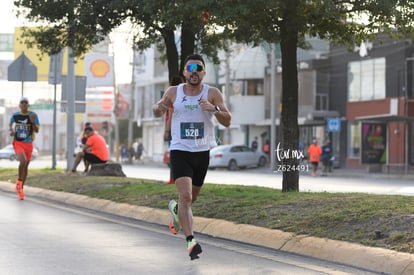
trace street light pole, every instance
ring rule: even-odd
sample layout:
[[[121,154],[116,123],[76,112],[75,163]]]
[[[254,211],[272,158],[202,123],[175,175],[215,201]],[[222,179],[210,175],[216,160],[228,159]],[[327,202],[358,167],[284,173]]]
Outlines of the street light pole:
[[[74,66],[74,62],[73,51],[71,47],[68,47],[68,72],[67,89],[68,93],[67,94],[67,108],[68,106],[67,115],[67,151],[66,155],[67,159],[67,171],[70,171],[74,162],[75,137],[74,132],[75,134],[75,81]]]
[[[225,78],[225,97],[226,105],[227,105],[229,109],[231,109],[230,100],[230,56],[230,52],[228,49],[225,54],[226,57],[225,62],[226,71]],[[232,142],[231,131],[230,127],[229,127],[225,130],[226,134],[226,139],[224,144],[229,144]]]
[[[74,162],[75,136],[75,83],[74,60],[74,56],[72,47],[74,43],[74,29],[72,23],[70,23],[68,29],[68,36],[67,59],[68,61],[67,78],[67,137],[66,151],[67,167],[67,171],[70,171]]]
[[[129,111],[128,130],[128,149],[132,146],[133,142],[133,124],[135,116],[135,68],[135,64],[136,58],[135,49],[133,49],[132,71],[131,86],[131,100],[129,106],[130,106]]]
[[[57,161],[56,160],[56,133],[57,133],[56,129],[57,111],[56,105],[57,81],[57,70],[58,56],[57,54],[53,60],[53,64],[54,70],[53,69],[54,77],[54,96],[53,103],[54,101],[53,108],[53,132],[52,139],[53,137],[52,146],[52,170],[55,170]]]
[[[276,140],[277,136],[276,131],[276,120],[275,116],[276,112],[276,82],[275,84],[276,78],[276,74],[275,70],[276,65],[275,58],[276,58],[275,53],[275,48],[274,44],[271,44],[270,47],[271,52],[270,59],[271,73],[270,82],[270,99],[271,103],[270,108],[271,113],[270,148],[270,166],[273,170],[276,166],[275,154],[274,153],[276,149]]]
[[[408,105],[408,61],[413,61],[414,57],[409,57],[405,59],[405,83],[404,104],[404,137],[405,141],[404,142],[405,146],[404,155],[404,170],[405,174],[408,174],[408,137],[409,139],[408,132],[408,109],[407,111]]]

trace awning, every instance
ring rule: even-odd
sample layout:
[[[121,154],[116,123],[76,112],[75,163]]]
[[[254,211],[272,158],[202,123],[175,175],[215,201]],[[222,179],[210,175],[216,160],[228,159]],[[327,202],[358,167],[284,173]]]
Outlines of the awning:
[[[327,124],[325,120],[315,119],[310,119],[303,117],[298,117],[298,125],[301,126],[323,125]],[[271,119],[266,119],[255,123],[255,126],[270,126],[271,124]],[[280,119],[278,118],[276,119],[275,120],[275,125],[280,125]]]
[[[355,120],[367,121],[380,122],[387,122],[385,123],[392,122],[414,122],[414,117],[408,117],[395,115],[387,114],[381,114],[377,115],[372,115],[355,117]]]
[[[301,126],[317,126],[324,125],[326,124],[326,120],[327,118],[338,117],[340,116],[338,111],[330,110],[325,110],[323,111],[313,111],[306,116],[305,118],[304,114],[301,114],[298,118],[298,125]],[[269,118],[255,123],[256,126],[270,126],[271,124],[271,119]],[[280,125],[280,118],[276,118],[275,121],[275,125]]]

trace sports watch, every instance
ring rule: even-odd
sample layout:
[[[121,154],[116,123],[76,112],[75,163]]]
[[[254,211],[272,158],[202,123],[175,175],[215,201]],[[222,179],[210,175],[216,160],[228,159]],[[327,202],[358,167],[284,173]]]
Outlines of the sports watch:
[[[215,107],[215,111],[213,113],[214,115],[221,111],[219,107],[216,105]]]

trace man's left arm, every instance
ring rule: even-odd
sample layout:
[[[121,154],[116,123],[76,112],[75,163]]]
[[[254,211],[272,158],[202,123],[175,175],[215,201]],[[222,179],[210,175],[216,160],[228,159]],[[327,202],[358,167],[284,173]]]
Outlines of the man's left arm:
[[[35,133],[38,133],[39,129],[39,122],[38,117],[36,113],[32,112],[29,116],[30,122],[31,122],[32,128]]]
[[[210,88],[211,90],[211,101],[209,100],[213,106],[213,112],[219,123],[226,127],[229,127],[231,123],[231,114],[229,110],[224,101],[224,98],[222,93],[216,88]]]

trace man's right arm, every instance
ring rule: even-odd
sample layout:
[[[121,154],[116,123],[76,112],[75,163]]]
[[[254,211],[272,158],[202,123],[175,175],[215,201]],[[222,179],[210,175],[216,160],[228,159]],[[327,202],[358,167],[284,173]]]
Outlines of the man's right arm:
[[[14,134],[14,130],[13,126],[14,120],[13,115],[10,119],[9,126],[9,130],[10,136],[14,136],[15,132]]]
[[[153,109],[153,114],[155,117],[159,117],[163,116],[170,107],[172,103],[171,97],[173,92],[174,87],[170,86],[165,92],[162,98],[155,104],[153,106],[152,111]]]
[[[167,112],[167,114],[165,123],[164,140],[164,141],[168,141],[170,140],[171,130],[171,125],[173,110],[173,108],[170,108]]]
[[[12,124],[9,125],[9,130],[10,136],[13,136],[14,135],[14,131],[12,127]]]

